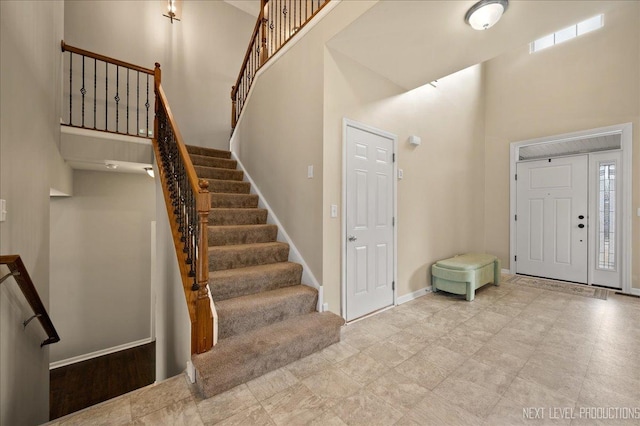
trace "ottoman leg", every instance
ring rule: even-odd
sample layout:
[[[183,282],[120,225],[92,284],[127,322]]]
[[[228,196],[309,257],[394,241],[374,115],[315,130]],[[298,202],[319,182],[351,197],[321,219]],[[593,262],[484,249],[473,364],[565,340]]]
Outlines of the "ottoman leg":
[[[434,293],[438,291],[436,284],[437,278],[432,274],[431,278],[432,288],[432,292]]]
[[[500,285],[501,271],[499,258],[494,261],[494,283],[497,287],[498,286]]]
[[[475,297],[475,289],[471,282],[467,282],[466,285],[466,300],[469,301],[473,301]]]

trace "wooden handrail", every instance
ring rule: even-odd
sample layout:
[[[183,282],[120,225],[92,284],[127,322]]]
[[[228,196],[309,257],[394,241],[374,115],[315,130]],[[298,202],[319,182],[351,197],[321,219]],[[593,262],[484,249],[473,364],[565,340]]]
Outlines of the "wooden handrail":
[[[54,343],[59,342],[60,338],[44,305],[36,289],[20,256],[18,255],[4,255],[0,257],[0,264],[7,265],[11,273],[2,278],[4,279],[13,276],[15,280],[33,311],[35,316],[31,318],[37,317],[48,337],[48,338],[41,343],[40,347]],[[29,318],[24,324],[26,326],[30,320]]]
[[[156,115],[154,123],[154,137],[152,142],[159,173],[176,252],[191,324],[191,353],[200,353],[208,351],[217,341],[214,322],[217,318],[214,307],[210,300],[208,288],[208,217],[211,204],[208,189],[208,181],[198,178],[180,131],[168,103],[166,95],[161,84],[161,75],[160,64],[156,63],[155,68]],[[184,175],[188,188],[179,188],[178,181],[182,183],[182,177],[178,176],[167,161],[179,162],[179,172]],[[171,141],[167,140],[166,129],[161,129],[160,116],[164,120],[162,125],[170,127]],[[163,151],[167,149],[167,144],[172,144],[173,154],[168,158]],[[184,193],[179,196],[175,194],[177,188]],[[184,215],[188,216],[190,222],[186,223]],[[185,198],[193,198],[185,204]]]
[[[62,52],[68,51],[105,62],[113,64],[119,66],[127,68],[147,74],[154,75],[154,69],[145,68],[134,64],[129,63],[106,56],[72,46],[67,44],[63,41],[61,41],[61,48]]]
[[[247,65],[249,59],[253,50],[253,41],[256,37],[260,29],[262,24],[263,14],[263,8],[261,8],[261,11],[257,20],[253,31],[250,40],[251,40],[242,63],[239,74],[236,81],[235,85],[233,86],[231,96],[233,100],[237,94],[238,88],[239,88],[243,73]]]

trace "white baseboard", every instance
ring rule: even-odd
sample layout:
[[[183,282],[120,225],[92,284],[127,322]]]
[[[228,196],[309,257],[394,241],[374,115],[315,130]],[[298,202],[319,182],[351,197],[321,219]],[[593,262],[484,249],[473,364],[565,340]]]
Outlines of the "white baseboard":
[[[429,286],[424,288],[402,296],[399,296],[396,301],[398,306],[399,305],[406,303],[419,297],[423,296],[432,291],[432,287],[430,286]]]
[[[508,269],[503,269],[505,268],[501,269],[501,273],[504,274],[511,274],[511,271]]]
[[[267,223],[274,224],[278,227],[278,241],[288,243],[290,247],[290,257],[291,261],[301,264],[303,269],[302,279],[303,283],[315,288],[319,290],[318,299],[317,310],[322,312],[323,298],[323,294],[321,285],[310,270],[299,251],[281,223],[253,180],[242,164],[235,152],[232,151],[232,158],[237,161],[238,166],[244,173],[245,178],[251,185],[251,193],[259,196],[259,207],[268,210]]]
[[[50,363],[49,366],[50,370],[65,366],[84,361],[101,356],[106,355],[139,346],[150,343],[153,341],[151,338],[146,338],[140,340],[120,345],[113,347],[100,350],[86,354],[81,355]]]

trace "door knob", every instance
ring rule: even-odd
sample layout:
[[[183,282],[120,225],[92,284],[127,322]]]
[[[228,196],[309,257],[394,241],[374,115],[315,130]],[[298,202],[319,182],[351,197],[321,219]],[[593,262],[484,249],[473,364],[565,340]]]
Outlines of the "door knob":
[[[585,225],[583,224],[579,224],[578,227],[580,228],[584,228]]]
[[[584,220],[584,216],[583,215],[579,215],[578,218],[582,220],[583,218]]]
[[[357,237],[356,237],[352,235],[348,236],[348,241],[353,242],[357,240]]]

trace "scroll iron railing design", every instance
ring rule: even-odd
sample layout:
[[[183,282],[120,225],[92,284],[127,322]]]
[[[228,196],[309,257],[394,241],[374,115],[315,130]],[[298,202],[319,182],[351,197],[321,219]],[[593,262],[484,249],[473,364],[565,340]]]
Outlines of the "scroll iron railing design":
[[[64,78],[64,98],[65,104],[63,111],[66,126],[148,138],[152,137],[150,125],[150,110],[153,100],[150,96],[150,88],[153,83],[154,70],[142,67],[72,46],[61,40],[61,50],[68,57],[63,62],[68,79]]]
[[[231,91],[232,108],[231,119],[231,128],[235,129],[237,122],[244,107],[255,76],[258,70],[316,15],[331,0],[261,0],[260,13],[256,22],[245,57],[235,84]]]
[[[166,205],[171,224],[175,247],[190,315],[192,339],[192,353],[200,353],[208,351],[217,341],[215,308],[211,301],[208,285],[208,258],[207,237],[210,202],[208,188],[208,181],[199,179],[172,114],[162,87],[160,65],[156,62],[155,75],[156,113],[154,125],[154,136],[153,143]]]

